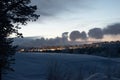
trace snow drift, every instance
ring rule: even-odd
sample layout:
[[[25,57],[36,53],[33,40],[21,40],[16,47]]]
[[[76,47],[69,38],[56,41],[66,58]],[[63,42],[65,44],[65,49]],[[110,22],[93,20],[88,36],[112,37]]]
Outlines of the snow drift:
[[[14,65],[13,66],[15,70],[15,72],[9,72],[9,74],[5,75],[4,76],[4,80],[120,80],[120,68],[119,70],[120,65],[120,61],[119,57],[118,59],[107,58],[95,56],[88,55],[72,54],[58,54],[52,53],[54,54],[48,53],[17,53],[15,57],[16,59],[16,61]]]

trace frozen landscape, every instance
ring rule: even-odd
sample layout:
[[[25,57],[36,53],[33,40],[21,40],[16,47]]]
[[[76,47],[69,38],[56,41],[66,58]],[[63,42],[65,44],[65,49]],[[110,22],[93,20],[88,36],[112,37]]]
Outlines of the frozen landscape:
[[[87,55],[75,54],[53,53],[17,53],[15,57],[16,59],[15,63],[13,66],[15,70],[15,72],[9,72],[9,74],[5,75],[3,80],[120,80],[120,58],[106,58],[97,56]]]

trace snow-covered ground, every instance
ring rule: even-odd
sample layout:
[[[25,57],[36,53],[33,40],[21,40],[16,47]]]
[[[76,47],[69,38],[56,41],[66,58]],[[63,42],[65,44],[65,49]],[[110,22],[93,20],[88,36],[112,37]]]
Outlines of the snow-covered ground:
[[[115,59],[106,58],[97,56],[86,55],[76,54],[66,54],[62,53],[57,54],[53,53],[17,53],[15,58],[16,58],[15,64],[13,66],[15,70],[15,72],[9,72],[9,74],[7,75],[5,75],[3,80],[120,80],[120,60],[119,58]]]

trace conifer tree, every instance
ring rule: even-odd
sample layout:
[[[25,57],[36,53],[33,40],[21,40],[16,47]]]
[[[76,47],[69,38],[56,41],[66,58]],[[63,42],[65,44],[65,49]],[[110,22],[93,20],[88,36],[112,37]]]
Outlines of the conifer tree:
[[[31,3],[31,0],[0,0],[0,80],[2,80],[2,75],[3,73],[7,73],[8,70],[14,70],[11,67],[11,65],[14,61],[15,60],[14,57],[16,51],[16,47],[12,45],[13,39],[10,39],[9,36],[13,33],[14,33],[19,37],[23,35],[17,31],[19,30],[17,29],[20,29],[19,25],[21,24],[22,25],[26,25],[28,21],[36,21],[38,19],[39,15],[38,16],[35,12],[37,8],[34,4],[33,6],[29,3]]]

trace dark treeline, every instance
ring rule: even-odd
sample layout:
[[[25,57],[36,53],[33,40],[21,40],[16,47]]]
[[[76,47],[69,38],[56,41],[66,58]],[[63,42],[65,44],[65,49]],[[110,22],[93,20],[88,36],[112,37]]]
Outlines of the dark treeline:
[[[65,49],[61,50],[53,50],[55,51],[49,50],[43,51],[41,52],[55,53],[63,53],[78,54],[83,54],[94,55],[106,57],[120,57],[120,41],[116,41],[114,42],[104,42],[89,44],[80,45],[70,46],[65,46]],[[73,48],[70,48],[71,47]],[[74,48],[75,47],[77,48]]]
[[[95,55],[107,57],[120,57],[120,42],[118,41],[116,42],[109,42],[111,43],[107,42],[96,43],[89,45],[83,45],[83,47],[82,48],[74,49],[64,50],[63,52],[73,53],[74,54],[75,53],[80,54],[84,54]]]

